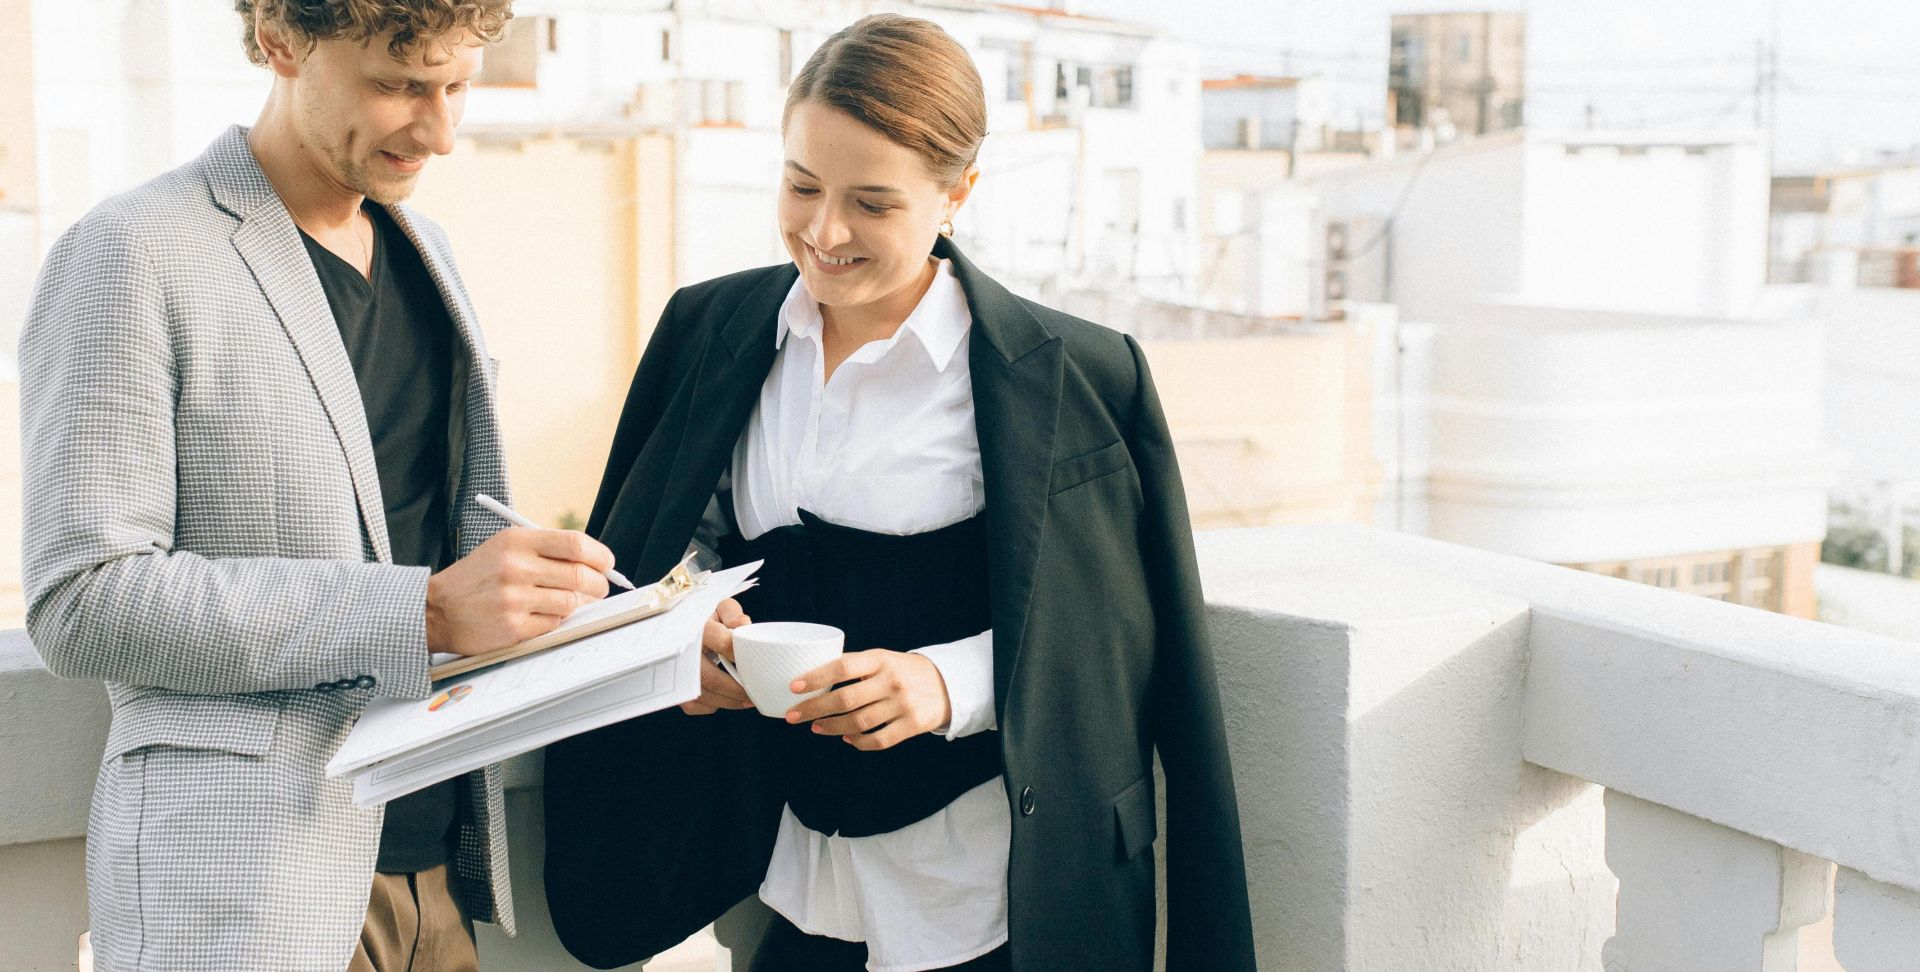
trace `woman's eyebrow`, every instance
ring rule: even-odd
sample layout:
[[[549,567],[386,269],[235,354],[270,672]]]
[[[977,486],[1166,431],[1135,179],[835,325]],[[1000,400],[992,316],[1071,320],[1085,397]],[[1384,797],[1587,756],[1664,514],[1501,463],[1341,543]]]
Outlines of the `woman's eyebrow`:
[[[896,188],[882,185],[864,185],[852,187],[856,191],[873,193],[901,195],[902,191]],[[821,181],[819,177],[794,160],[787,160],[785,164],[788,168],[792,169],[809,178]]]

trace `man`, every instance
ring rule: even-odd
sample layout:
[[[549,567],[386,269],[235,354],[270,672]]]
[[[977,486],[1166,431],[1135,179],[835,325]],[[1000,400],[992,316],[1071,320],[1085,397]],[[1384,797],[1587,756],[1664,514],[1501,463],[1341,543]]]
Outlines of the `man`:
[[[479,653],[546,631],[579,604],[605,595],[609,552],[580,533],[506,528],[472,501],[477,493],[507,496],[488,357],[440,228],[401,207],[429,157],[447,153],[484,45],[503,31],[511,0],[239,0],[249,57],[274,72],[272,92],[253,129],[232,128],[195,161],[94,209],[52,249],[21,342],[29,632],[50,669],[64,676],[107,680],[114,712],[90,818],[88,854],[93,947],[101,970],[472,970],[474,919],[513,929],[500,784],[489,769],[365,812],[322,769],[372,698],[425,696],[430,652]]]

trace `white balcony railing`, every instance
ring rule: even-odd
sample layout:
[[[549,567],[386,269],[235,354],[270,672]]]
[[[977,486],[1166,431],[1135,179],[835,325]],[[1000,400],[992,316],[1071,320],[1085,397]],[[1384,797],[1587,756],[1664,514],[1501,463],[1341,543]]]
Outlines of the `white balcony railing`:
[[[1366,527],[1300,527],[1212,532],[1199,537],[1238,785],[1263,970],[1595,972],[1910,972],[1920,968],[1920,646]],[[0,642],[0,969],[66,968],[85,919],[80,835],[107,714],[99,687],[51,679],[18,632]],[[521,938],[483,937],[484,964],[497,969],[577,969],[555,944],[541,902],[537,770],[521,763],[509,793]],[[1806,932],[1831,920],[1833,940]]]

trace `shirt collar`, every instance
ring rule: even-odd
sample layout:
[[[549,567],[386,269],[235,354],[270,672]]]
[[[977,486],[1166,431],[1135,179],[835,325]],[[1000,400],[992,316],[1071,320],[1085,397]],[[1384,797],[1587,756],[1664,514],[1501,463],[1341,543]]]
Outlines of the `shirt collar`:
[[[882,356],[907,335],[913,336],[937,371],[945,372],[972,323],[964,291],[954,275],[952,260],[942,259],[937,262],[936,278],[914,309],[893,336],[876,349]],[[776,350],[782,346],[789,333],[804,339],[818,341],[824,323],[817,303],[806,289],[803,278],[797,277],[779,311],[775,337]]]

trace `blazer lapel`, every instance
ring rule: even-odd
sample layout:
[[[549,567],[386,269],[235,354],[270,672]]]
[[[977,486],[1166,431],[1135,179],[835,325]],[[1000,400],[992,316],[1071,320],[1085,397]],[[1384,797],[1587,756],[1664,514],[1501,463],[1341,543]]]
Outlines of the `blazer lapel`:
[[[751,414],[777,353],[774,341],[779,310],[798,273],[789,265],[777,268],[743,298],[725,324],[714,333],[702,351],[695,379],[671,409],[682,416],[682,432],[672,440],[678,443],[660,484],[658,516],[652,510],[632,508],[634,497],[624,494],[609,519],[607,535],[618,533],[623,517],[651,521],[635,566],[649,577],[667,570],[680,559]],[[637,466],[648,463],[648,451],[643,450]]]
[[[402,205],[384,207],[418,251],[448,311],[469,366],[479,379],[472,387],[484,390],[485,401],[493,401],[495,390],[491,386],[492,379],[488,369],[486,349],[473,312],[463,289],[452,284],[457,279],[450,258],[421,235],[413,221],[413,214]]]
[[[481,492],[510,503],[504,456],[500,441],[496,388],[484,342],[468,297],[460,283],[450,256],[418,230],[410,210],[395,204],[385,208],[420,255],[453,324],[466,366],[454,374],[465,373],[463,412],[456,419],[454,434],[450,436],[448,514],[463,553],[491,533],[490,526],[501,522],[491,514],[464,505],[465,497]],[[476,517],[488,526],[477,526],[469,520]]]
[[[302,361],[345,456],[364,527],[378,561],[392,561],[378,476],[357,382],[332,313],[295,224],[247,147],[245,129],[234,127],[208,150],[206,173],[215,201],[242,221],[232,237],[234,246],[250,269]]]
[[[990,543],[989,564],[996,703],[1003,714],[1022,649],[1046,514],[1052,455],[1064,374],[1063,346],[1018,299],[977,269],[944,237],[936,245],[934,254],[953,260],[956,276],[968,298],[975,338],[970,342],[969,359],[973,383],[976,428],[981,450]]]

